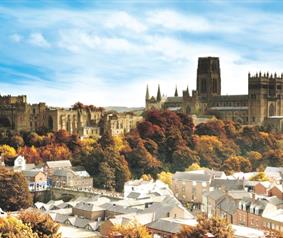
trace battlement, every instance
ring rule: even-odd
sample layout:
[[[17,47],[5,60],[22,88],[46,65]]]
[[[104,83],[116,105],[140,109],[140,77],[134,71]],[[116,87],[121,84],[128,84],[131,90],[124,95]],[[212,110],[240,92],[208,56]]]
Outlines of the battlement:
[[[256,72],[254,75],[248,74],[248,79],[251,80],[274,80],[278,79],[279,80],[283,80],[283,73],[277,75],[276,71],[274,74],[267,72],[266,73]]]
[[[14,96],[10,95],[0,95],[0,104],[12,105],[13,104],[26,104],[27,102],[27,96],[25,95]]]

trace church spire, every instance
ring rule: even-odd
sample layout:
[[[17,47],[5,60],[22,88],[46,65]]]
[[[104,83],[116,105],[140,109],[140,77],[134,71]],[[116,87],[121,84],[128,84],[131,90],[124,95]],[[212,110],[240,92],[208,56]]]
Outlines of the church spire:
[[[177,97],[178,97],[178,90],[176,85],[175,92],[174,96]]]
[[[160,85],[158,85],[157,97],[157,101],[161,101],[161,96]]]
[[[149,88],[147,84],[146,93],[146,100],[149,100],[150,97],[149,92]]]

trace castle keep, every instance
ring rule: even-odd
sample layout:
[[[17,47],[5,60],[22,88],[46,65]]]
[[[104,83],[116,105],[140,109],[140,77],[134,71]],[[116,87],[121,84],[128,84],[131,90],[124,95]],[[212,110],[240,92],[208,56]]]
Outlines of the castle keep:
[[[158,87],[157,97],[150,97],[148,86],[146,92],[146,110],[154,109],[166,109],[183,112],[189,114],[194,114],[199,116],[206,115],[213,115],[221,119],[232,120],[245,125],[251,124],[258,125],[265,124],[281,130],[283,127],[283,74],[280,76],[267,73],[257,73],[253,76],[248,73],[248,95],[221,95],[221,74],[219,58],[215,57],[203,57],[198,59],[198,64],[196,81],[197,89],[190,94],[188,87],[179,97],[177,87],[173,97],[162,97],[160,87]]]

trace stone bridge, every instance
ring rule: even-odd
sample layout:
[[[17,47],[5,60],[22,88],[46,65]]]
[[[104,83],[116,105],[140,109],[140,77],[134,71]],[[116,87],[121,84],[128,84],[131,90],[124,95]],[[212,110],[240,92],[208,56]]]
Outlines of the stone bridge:
[[[82,197],[92,197],[97,195],[101,195],[102,196],[107,197],[113,200],[119,200],[123,199],[123,194],[121,193],[113,192],[106,190],[99,189],[93,188],[86,188],[82,189],[74,188],[54,187],[50,189],[51,197],[52,200],[57,200],[61,199],[65,201],[68,201],[75,198]]]

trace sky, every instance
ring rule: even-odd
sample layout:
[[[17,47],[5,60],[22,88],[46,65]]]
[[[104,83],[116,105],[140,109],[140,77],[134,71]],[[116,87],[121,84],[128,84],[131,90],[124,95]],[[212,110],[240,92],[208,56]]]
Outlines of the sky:
[[[85,104],[92,104],[98,106],[124,106],[135,107],[144,106],[146,85],[149,85],[150,95],[156,95],[158,83],[162,94],[172,96],[177,85],[180,94],[188,85],[190,90],[196,89],[196,74],[198,57],[213,56],[220,58],[222,82],[222,94],[246,94],[248,89],[248,72],[254,74],[260,71],[281,74],[283,70],[283,1],[255,0],[206,0],[184,1],[178,0],[148,0],[138,1],[130,0],[116,1],[104,0],[98,1],[80,0],[0,0],[0,95],[27,95],[29,103],[45,102],[51,106],[70,106],[79,101]]]

